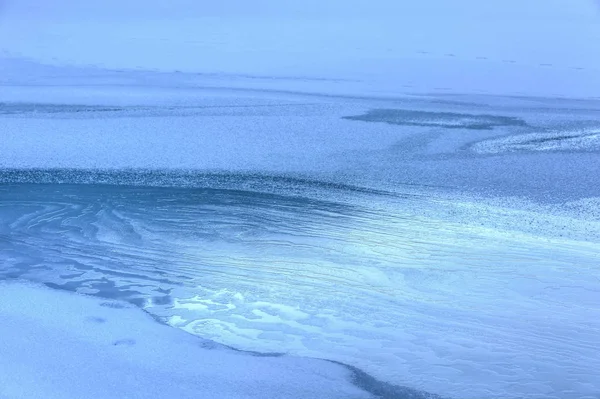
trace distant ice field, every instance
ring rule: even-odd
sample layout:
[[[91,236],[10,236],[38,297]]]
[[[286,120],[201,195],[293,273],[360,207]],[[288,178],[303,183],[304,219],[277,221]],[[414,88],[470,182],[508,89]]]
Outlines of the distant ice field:
[[[0,148],[0,168],[152,169],[253,172],[302,175],[387,189],[405,185],[434,187],[473,194],[507,197],[525,197],[544,203],[571,201],[598,196],[598,177],[600,173],[598,133],[600,129],[598,101],[463,95],[406,95],[393,98],[368,98],[301,94],[288,92],[248,89],[142,86],[120,86],[72,87],[45,85],[41,86],[9,86],[0,96],[0,127],[3,133],[3,144]]]

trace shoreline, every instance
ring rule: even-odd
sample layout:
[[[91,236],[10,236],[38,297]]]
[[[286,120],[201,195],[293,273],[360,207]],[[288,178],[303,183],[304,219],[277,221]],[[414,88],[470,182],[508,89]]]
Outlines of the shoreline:
[[[3,338],[0,344],[0,397],[13,398],[39,397],[68,399],[88,396],[97,398],[118,396],[124,398],[162,398],[166,393],[181,398],[196,398],[200,395],[225,398],[265,397],[269,395],[285,398],[311,397],[334,398],[365,398],[400,399],[406,397],[417,399],[435,399],[439,397],[424,392],[380,382],[357,368],[328,360],[255,353],[226,347],[187,333],[161,322],[137,307],[112,299],[53,289],[24,281],[0,281],[0,334]],[[261,370],[269,371],[261,376]]]

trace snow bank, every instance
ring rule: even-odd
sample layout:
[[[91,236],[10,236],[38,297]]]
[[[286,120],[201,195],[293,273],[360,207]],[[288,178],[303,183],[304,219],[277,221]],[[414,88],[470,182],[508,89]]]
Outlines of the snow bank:
[[[24,284],[8,284],[2,281],[0,288],[0,398],[55,398],[59,399],[80,398],[244,398],[366,398],[370,395],[349,383],[351,371],[335,364],[316,360],[281,357],[258,357],[218,347],[175,329],[158,324],[149,316],[127,304],[57,291]]]

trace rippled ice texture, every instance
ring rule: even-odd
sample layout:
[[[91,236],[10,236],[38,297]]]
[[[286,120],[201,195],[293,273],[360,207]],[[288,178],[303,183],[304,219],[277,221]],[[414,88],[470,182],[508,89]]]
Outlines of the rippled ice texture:
[[[385,381],[431,391],[451,397],[578,397],[597,394],[600,384],[596,370],[600,367],[598,305],[598,249],[591,245],[460,225],[438,218],[424,217],[413,210],[428,206],[428,200],[419,196],[390,197],[338,187],[309,199],[285,192],[264,193],[228,188],[162,188],[104,185],[6,184],[0,188],[0,247],[3,263],[0,274],[3,279],[23,278],[58,288],[130,301],[175,327],[240,349],[326,358],[354,365]],[[230,184],[243,186],[247,177],[229,176]],[[306,192],[319,192],[322,188],[303,183]]]

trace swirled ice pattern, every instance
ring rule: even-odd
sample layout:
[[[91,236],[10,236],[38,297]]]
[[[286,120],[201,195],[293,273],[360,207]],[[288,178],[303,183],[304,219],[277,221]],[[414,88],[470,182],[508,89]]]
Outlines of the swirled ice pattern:
[[[424,217],[421,210],[434,205],[422,196],[397,195],[291,179],[287,184],[276,184],[277,178],[236,175],[205,176],[201,187],[155,187],[128,185],[10,183],[0,186],[0,248],[3,260],[0,279],[25,279],[64,289],[134,302],[167,324],[239,349],[325,358],[356,366],[381,380],[454,397],[469,398],[492,397],[570,398],[593,397],[600,388],[596,370],[600,369],[597,248],[590,245],[460,225],[438,218]],[[261,179],[266,191],[238,188],[251,186]],[[119,171],[105,174],[118,182]]]
[[[476,144],[472,148],[477,152],[483,154],[496,154],[504,152],[529,151],[571,151],[575,150],[590,151],[596,151],[600,150],[600,130],[594,129],[584,130],[535,133],[525,134],[484,141]]]

